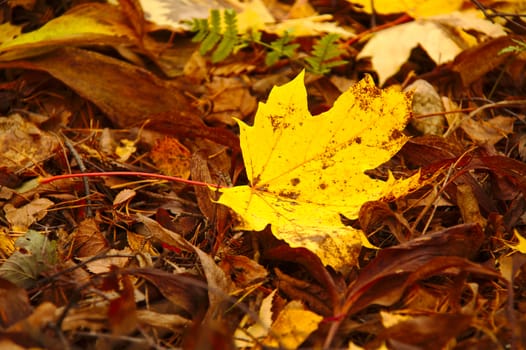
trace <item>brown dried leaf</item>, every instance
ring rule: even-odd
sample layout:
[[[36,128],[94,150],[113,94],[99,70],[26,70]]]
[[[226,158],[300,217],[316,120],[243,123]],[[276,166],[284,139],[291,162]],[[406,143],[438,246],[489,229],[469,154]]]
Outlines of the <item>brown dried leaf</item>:
[[[26,168],[32,168],[38,163],[53,156],[54,152],[57,148],[59,143],[56,137],[46,132],[41,130],[34,124],[25,120],[18,114],[14,114],[7,117],[0,118],[0,168],[4,168],[11,172],[22,170]]]
[[[166,272],[158,269],[148,268],[137,268],[135,269],[127,269],[126,273],[145,279],[154,285],[166,299],[184,310],[194,319],[201,319],[205,312],[208,304],[207,295],[205,288],[205,283],[200,279],[195,276],[184,274],[175,274]]]
[[[400,349],[444,349],[451,340],[462,333],[471,325],[472,317],[468,315],[458,314],[437,314],[417,315],[412,316],[407,320],[387,328],[385,331],[380,334],[380,339],[384,340],[389,348]]]
[[[33,347],[56,348],[60,348],[59,342],[46,332],[46,328],[57,320],[58,315],[56,306],[48,302],[41,302],[30,315],[9,327],[3,334],[9,336],[14,339],[19,343],[24,345],[24,348]]]
[[[508,60],[512,53],[500,54],[498,53],[506,47],[515,45],[514,40],[519,40],[522,38],[511,35],[490,39],[474,47],[465,50],[455,57],[451,67],[453,71],[459,74],[462,83],[465,87],[480,79],[489,72],[497,67],[507,60]]]
[[[73,254],[78,257],[91,257],[100,253],[109,247],[109,243],[101,232],[96,220],[91,217],[80,222],[72,235],[73,243]]]
[[[206,116],[206,121],[213,122],[218,122],[233,126],[236,122],[233,117],[242,120],[247,116],[251,114],[256,110],[257,104],[256,98],[251,95],[247,85],[243,81],[238,78],[229,78],[215,77],[212,81],[206,84],[210,98],[213,103],[212,113]]]
[[[268,275],[268,271],[262,266],[255,261],[245,256],[225,254],[222,259],[219,265],[222,270],[224,271],[227,276],[232,276],[234,282],[238,288],[244,288],[255,283],[260,282]]]
[[[475,120],[470,118],[466,118],[462,121],[461,128],[467,133],[470,138],[478,144],[483,145],[493,146],[502,139],[513,132],[513,126],[517,118],[501,116],[497,116],[486,121],[480,120]]]
[[[22,232],[26,232],[29,227],[30,226],[37,221],[43,219],[47,214],[47,209],[54,205],[52,201],[46,198],[37,198],[27,204],[20,207],[16,208],[10,203],[4,205],[4,210],[7,221],[10,223],[13,231]]]
[[[486,226],[486,219],[481,215],[479,206],[477,200],[475,196],[472,188],[467,184],[459,184],[457,187],[457,204],[460,210],[464,223],[475,223],[479,225],[483,230]]]
[[[130,201],[131,199],[135,197],[137,193],[135,190],[129,189],[125,189],[121,191],[115,196],[115,197],[113,201],[113,206],[117,206]]]
[[[32,312],[32,308],[26,290],[17,286],[5,279],[0,278],[0,311],[0,327],[3,329],[9,327],[15,323],[29,316]]]
[[[190,170],[191,154],[189,150],[175,138],[171,137],[166,137],[158,141],[150,152],[150,157],[160,171],[164,174],[178,177],[186,179],[190,176]]]

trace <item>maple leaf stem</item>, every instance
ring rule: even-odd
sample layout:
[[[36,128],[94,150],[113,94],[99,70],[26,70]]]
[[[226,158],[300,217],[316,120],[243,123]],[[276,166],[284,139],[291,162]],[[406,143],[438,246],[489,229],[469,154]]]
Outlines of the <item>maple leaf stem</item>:
[[[115,171],[110,172],[99,172],[83,173],[65,174],[39,179],[39,183],[44,184],[50,183],[59,180],[71,178],[84,177],[92,177],[115,176],[136,176],[153,178],[176,182],[192,185],[198,186],[220,188],[224,188],[226,187],[216,184],[211,184],[204,182],[194,180],[190,180],[173,176],[171,176],[153,173],[137,172]]]

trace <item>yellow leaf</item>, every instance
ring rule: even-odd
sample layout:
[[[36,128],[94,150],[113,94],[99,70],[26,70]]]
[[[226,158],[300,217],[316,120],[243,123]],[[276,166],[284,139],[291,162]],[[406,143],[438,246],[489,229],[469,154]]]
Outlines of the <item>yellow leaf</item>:
[[[328,33],[334,33],[339,35],[343,38],[347,38],[355,36],[355,34],[340,26],[335,22],[327,22],[333,19],[332,15],[326,14],[316,15],[307,17],[284,20],[284,21],[274,24],[267,25],[264,30],[267,32],[283,36],[285,32],[289,32],[296,37],[307,36],[313,36],[322,35]]]
[[[37,30],[15,36],[10,40],[6,40],[0,44],[0,61],[7,61],[35,56],[63,46],[104,44],[109,45],[130,44],[136,39],[135,34],[128,24],[126,19],[117,7],[109,4],[98,4],[92,3],[77,6],[63,15],[53,19]]]
[[[312,332],[316,330],[323,317],[320,316],[309,310],[305,310],[300,301],[292,301],[281,311],[276,320],[272,325],[269,335],[262,344],[272,347],[277,347],[287,349],[295,349],[299,347]]]
[[[511,248],[516,251],[518,251],[523,254],[526,254],[526,238],[519,234],[519,233],[515,228],[514,233],[515,236],[518,240],[518,244],[514,245],[513,245],[506,243],[505,244],[509,246]]]
[[[419,18],[452,12],[460,9],[463,3],[463,0],[409,0],[402,1],[382,0],[375,0],[374,3],[369,0],[347,0],[354,4],[358,4],[363,6],[362,9],[366,12],[371,13],[372,9],[371,4],[374,4],[375,13],[383,14],[406,13],[415,18]]]
[[[276,289],[264,298],[261,304],[258,316],[259,316],[259,321],[249,326],[246,330],[239,328],[236,331],[234,336],[236,348],[252,347],[255,346],[255,342],[267,336],[271,328],[273,315],[272,310],[273,302],[277,289]],[[246,315],[241,323],[242,325],[247,320],[252,318],[248,315]]]
[[[243,10],[239,13],[237,17],[238,22],[238,33],[246,33],[251,30],[255,31],[260,30],[265,30],[266,26],[271,23],[275,23],[275,19],[261,0],[255,0],[243,4]]]
[[[125,162],[126,161],[134,154],[137,149],[135,145],[137,141],[134,141],[126,139],[122,139],[121,142],[121,146],[116,147],[115,152],[115,154],[119,157],[119,161],[121,162]]]
[[[391,89],[385,90],[376,89],[370,76],[356,84],[340,96],[329,111],[314,117],[308,112],[306,91],[303,81],[304,73],[300,73],[294,80],[280,87],[274,87],[266,103],[260,103],[252,128],[239,120],[241,147],[250,186],[240,186],[222,190],[219,202],[232,208],[242,219],[241,229],[263,230],[269,223],[275,236],[286,241],[293,247],[306,247],[320,256],[323,262],[338,269],[352,264],[363,239],[363,232],[342,225],[339,214],[351,219],[357,218],[361,205],[366,202],[386,197],[394,197],[407,192],[418,182],[418,175],[403,181],[396,181],[391,175],[387,182],[371,178],[363,172],[375,168],[387,161],[400,149],[407,139],[402,132],[410,115],[410,99],[408,95]]]

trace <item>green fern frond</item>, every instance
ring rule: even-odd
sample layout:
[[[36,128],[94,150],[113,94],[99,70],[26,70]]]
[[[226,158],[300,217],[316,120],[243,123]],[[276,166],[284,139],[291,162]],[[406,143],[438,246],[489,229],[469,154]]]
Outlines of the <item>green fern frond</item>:
[[[340,55],[340,51],[336,42],[339,38],[339,35],[334,33],[328,33],[319,40],[314,46],[310,54],[312,56],[305,59],[306,63],[309,65],[308,70],[316,74],[324,74],[329,73],[331,68],[337,66],[347,63],[345,60],[333,60]]]
[[[237,23],[237,15],[235,11],[231,9],[225,9],[222,17],[220,12],[217,8],[210,11],[210,19],[195,19],[191,22],[187,22],[191,27],[190,31],[197,32],[192,39],[193,42],[201,42],[199,53],[203,56],[215,48],[212,57],[212,61],[216,63],[223,60],[231,54],[240,42],[240,38],[238,34]],[[224,24],[224,30],[222,30],[222,19]]]
[[[209,32],[208,33],[202,42],[199,51],[201,55],[205,55],[208,52],[214,48],[221,38],[221,16],[219,10],[213,9],[211,11]]]
[[[209,27],[208,20],[206,19],[194,19],[190,22],[186,22],[191,26],[190,31],[193,32],[197,32],[193,38],[192,37],[192,42],[201,42],[206,36],[209,32]]]
[[[284,36],[270,43],[270,47],[271,51],[267,53],[265,60],[266,66],[271,66],[275,64],[281,57],[285,57],[292,58],[296,54],[296,50],[299,48],[300,44],[289,44],[293,38],[289,34],[289,32],[285,32]]]
[[[512,41],[516,43],[518,45],[511,45],[506,47],[499,51],[499,55],[507,53],[521,53],[526,51],[526,42],[517,40],[516,39],[512,39]]]
[[[196,19],[187,22],[191,27],[191,31],[196,33],[192,40],[194,42],[201,42],[199,50],[202,56],[213,50],[211,58],[213,64],[222,61],[236,50],[249,44],[258,44],[268,49],[265,59],[266,66],[272,66],[282,57],[293,59],[297,56],[300,45],[296,43],[291,43],[294,38],[289,32],[268,44],[261,40],[261,31],[251,31],[242,36],[238,32],[236,11],[230,9],[224,10],[222,14],[218,9],[211,10],[210,19]],[[339,60],[340,53],[337,42],[339,34],[329,33],[321,38],[314,46],[309,56],[304,59],[308,70],[316,74],[325,74],[330,72],[331,68],[348,63],[343,60]]]
[[[216,63],[222,61],[232,53],[236,45],[239,41],[238,31],[237,26],[237,15],[235,11],[231,9],[224,10],[224,21],[225,29],[220,42],[212,56],[212,62]]]

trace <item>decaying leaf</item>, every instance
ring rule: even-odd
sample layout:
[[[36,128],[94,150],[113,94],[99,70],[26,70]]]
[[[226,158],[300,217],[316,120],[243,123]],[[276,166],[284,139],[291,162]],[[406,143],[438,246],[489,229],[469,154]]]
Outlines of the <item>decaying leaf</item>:
[[[163,139],[157,141],[154,147],[150,152],[150,156],[152,160],[158,168],[163,174],[175,176],[187,179],[190,174],[190,166],[191,154],[189,150],[175,138],[170,137],[166,137]]]
[[[241,144],[246,170],[250,185],[223,189],[219,202],[232,208],[242,219],[239,229],[262,230],[270,223],[274,234],[293,246],[303,246],[318,254],[324,263],[339,268],[354,263],[356,248],[360,246],[361,232],[345,226],[341,223],[340,215],[353,219],[357,217],[362,204],[371,200],[405,193],[418,182],[418,175],[403,181],[397,181],[392,176],[386,181],[371,178],[363,172],[375,168],[390,159],[408,139],[401,132],[409,119],[410,101],[409,95],[391,90],[380,90],[375,88],[371,78],[366,78],[352,87],[338,98],[331,110],[313,117],[307,107],[306,92],[302,73],[289,83],[273,89],[267,102],[260,104],[253,128],[239,121]]]
[[[31,230],[23,236],[18,238],[15,244],[19,250],[13,253],[0,267],[0,276],[21,287],[26,288],[33,286],[40,274],[55,264],[57,260],[56,241],[50,241],[44,234]]]

